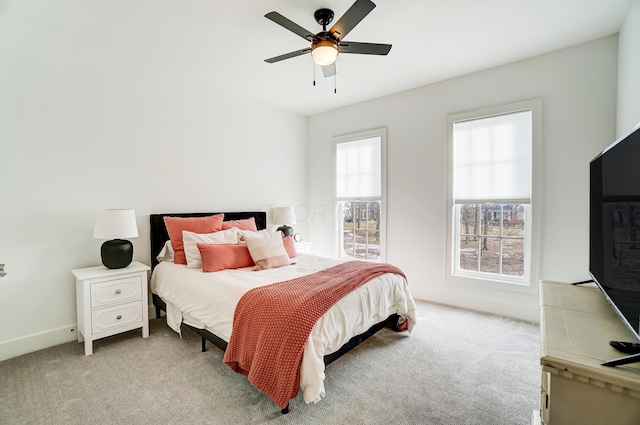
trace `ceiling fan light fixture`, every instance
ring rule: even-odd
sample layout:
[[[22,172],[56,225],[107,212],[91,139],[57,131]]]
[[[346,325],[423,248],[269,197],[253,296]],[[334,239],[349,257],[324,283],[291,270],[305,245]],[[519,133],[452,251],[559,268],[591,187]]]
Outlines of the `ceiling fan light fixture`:
[[[327,39],[323,39],[317,41],[313,43],[311,52],[313,59],[315,63],[321,66],[325,66],[333,64],[336,60],[338,55],[338,49],[337,42],[333,40]]]

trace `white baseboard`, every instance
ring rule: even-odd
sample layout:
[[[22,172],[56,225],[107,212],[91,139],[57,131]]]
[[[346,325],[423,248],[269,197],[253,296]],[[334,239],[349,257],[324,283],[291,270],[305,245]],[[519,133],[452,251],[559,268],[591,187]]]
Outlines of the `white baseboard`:
[[[0,342],[0,361],[6,360],[12,358],[54,346],[73,341],[77,341],[77,325],[73,324],[64,327],[4,342]],[[150,305],[148,309],[149,313],[149,319],[155,319],[156,312],[154,306]]]
[[[473,295],[469,296],[441,291],[430,291],[413,294],[415,298],[447,305],[513,318],[533,323],[538,323],[540,319],[539,307],[537,299],[537,295],[526,295],[523,297],[533,298],[536,302],[530,302],[525,306],[521,299],[518,304],[512,300],[488,299],[478,297]]]
[[[0,361],[5,360],[22,355],[61,344],[73,341],[77,341],[77,327],[75,323],[61,328],[55,329],[45,332],[28,336],[13,340],[0,343]]]

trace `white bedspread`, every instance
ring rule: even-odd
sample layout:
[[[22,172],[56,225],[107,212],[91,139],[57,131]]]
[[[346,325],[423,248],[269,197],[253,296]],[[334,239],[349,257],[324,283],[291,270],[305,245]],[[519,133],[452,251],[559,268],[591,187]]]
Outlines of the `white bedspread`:
[[[255,272],[248,268],[205,273],[198,269],[189,269],[184,265],[164,262],[155,267],[151,280],[151,290],[167,303],[167,324],[179,334],[181,322],[197,328],[206,329],[227,342],[231,336],[235,306],[244,293],[253,288],[310,274],[337,264],[339,260],[303,254],[295,258],[297,264],[285,267],[264,270]],[[317,402],[325,395],[324,382],[324,356],[336,351],[354,336],[363,333],[373,325],[396,313],[408,320],[410,332],[416,322],[416,307],[404,277],[393,274],[388,274],[371,281],[343,298],[321,317],[315,325],[305,346],[301,367],[300,384],[305,402]]]

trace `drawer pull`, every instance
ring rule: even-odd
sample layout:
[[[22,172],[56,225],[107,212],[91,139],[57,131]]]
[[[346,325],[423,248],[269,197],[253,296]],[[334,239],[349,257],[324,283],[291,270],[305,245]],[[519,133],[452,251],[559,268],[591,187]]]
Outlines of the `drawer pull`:
[[[119,295],[122,291],[120,290],[122,289],[117,289],[115,292],[115,294]]]
[[[123,317],[120,315],[119,315],[115,318],[118,320],[119,320]]]

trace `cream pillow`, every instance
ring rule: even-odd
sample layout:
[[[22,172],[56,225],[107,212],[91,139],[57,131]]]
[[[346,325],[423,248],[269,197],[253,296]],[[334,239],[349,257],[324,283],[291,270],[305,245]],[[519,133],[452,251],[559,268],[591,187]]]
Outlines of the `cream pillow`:
[[[211,233],[201,234],[188,231],[183,231],[183,241],[185,254],[188,268],[202,268],[202,261],[200,252],[197,245],[198,243],[207,244],[238,244],[238,232],[236,228],[232,228],[230,229]]]
[[[282,234],[278,232],[270,236],[258,235],[245,235],[245,240],[250,253],[255,265],[253,269],[254,271],[290,265],[291,261],[284,246],[283,241]]]
[[[174,253],[172,245],[171,240],[166,240],[165,244],[159,254],[157,255],[156,259],[160,262],[173,262],[174,260]]]
[[[275,227],[271,227],[273,228],[268,228],[257,231],[252,231],[242,230],[238,229],[238,242],[244,242],[246,237],[259,238],[265,238],[273,236],[276,233],[280,234]]]

